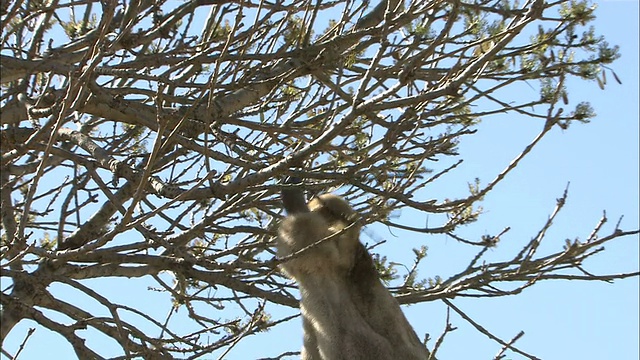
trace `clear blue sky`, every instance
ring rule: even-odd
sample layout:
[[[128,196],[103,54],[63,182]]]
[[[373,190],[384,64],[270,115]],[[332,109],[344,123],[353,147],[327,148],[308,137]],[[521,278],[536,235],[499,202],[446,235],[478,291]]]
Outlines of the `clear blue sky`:
[[[567,131],[556,130],[482,203],[486,212],[476,224],[466,227],[463,234],[476,237],[486,233],[497,233],[507,225],[513,228],[489,256],[493,259],[508,258],[533,236],[552,210],[566,185],[570,181],[568,202],[552,227],[541,252],[554,252],[561,248],[566,238],[586,238],[606,209],[610,220],[603,232],[611,231],[619,216],[624,215],[622,229],[639,228],[639,143],[638,2],[632,0],[600,1],[595,24],[597,32],[604,35],[610,43],[620,45],[622,57],[612,66],[624,84],[619,85],[610,79],[605,92],[595,83],[569,83],[571,101],[589,100],[599,115],[588,125],[574,125]],[[610,284],[590,282],[549,282],[539,284],[517,296],[482,300],[455,299],[454,303],[500,338],[509,339],[523,329],[526,334],[515,345],[546,360],[585,359],[636,360],[640,357],[638,348],[639,306],[639,280],[635,278]],[[480,124],[478,134],[463,141],[460,150],[465,162],[442,191],[465,191],[468,182],[477,176],[486,184],[509,163],[540,130],[541,124],[517,118],[489,117]],[[249,359],[277,355],[285,351],[299,349],[302,339],[300,323],[294,320],[267,333],[249,338],[228,355],[226,359]],[[491,359],[501,347],[474,330],[455,314],[450,321],[459,329],[448,336],[439,354],[439,359]],[[444,278],[461,269],[472,254],[468,248],[444,237],[430,237],[427,242],[429,253],[420,270],[422,276],[440,276]],[[619,240],[604,252],[584,265],[595,274],[636,271],[639,267],[638,237]],[[428,331],[435,340],[445,326],[445,304],[435,302],[404,307],[406,314],[420,336]],[[163,314],[159,306],[153,306],[157,294],[147,291],[147,281],[133,279],[126,282],[105,281],[103,294],[111,299],[127,303],[136,297],[144,302],[149,312]],[[20,359],[71,359],[75,356],[59,337],[37,330]],[[31,323],[24,322],[15,328],[5,345],[14,352]],[[393,244],[415,236],[395,231],[392,235],[384,227],[373,227],[373,232]],[[411,257],[410,246],[400,250],[384,245],[379,250],[398,262]],[[277,313],[296,313],[292,308]],[[521,359],[516,355],[510,355],[508,359]],[[89,337],[89,343],[98,341]]]

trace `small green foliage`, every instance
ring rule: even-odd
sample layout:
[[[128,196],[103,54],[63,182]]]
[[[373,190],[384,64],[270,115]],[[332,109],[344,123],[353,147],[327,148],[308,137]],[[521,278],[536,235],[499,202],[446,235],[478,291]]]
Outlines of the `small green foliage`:
[[[609,43],[601,38],[601,39],[598,43],[598,58],[603,64],[607,64],[611,63],[620,57],[619,46],[610,47]]]
[[[594,27],[590,27],[587,31],[583,32],[579,43],[585,47],[586,49],[590,51],[595,49],[594,46],[596,46],[600,42],[602,38],[597,36],[596,36]]]
[[[429,35],[429,28],[425,26],[419,25],[415,27],[414,34],[415,36],[423,38]]]
[[[481,236],[481,239],[484,245],[488,247],[494,247],[496,246],[499,239],[500,238],[495,237],[491,235],[486,234]]]
[[[554,38],[554,30],[550,29],[545,31],[541,24],[539,25],[537,34],[531,37],[531,43],[533,47],[532,53],[539,57],[543,57],[549,47],[549,45]]]
[[[57,243],[56,239],[51,238],[49,233],[45,232],[43,236],[40,240],[40,246],[44,249],[48,251],[51,251],[55,249]]]
[[[147,147],[147,143],[145,139],[144,141],[146,127],[139,125],[135,124],[121,123],[120,125],[127,135],[133,139],[133,143],[131,147],[131,151],[136,154],[139,154],[145,152]]]
[[[477,37],[480,38],[483,33],[486,26],[486,21],[482,20],[478,13],[464,12],[464,26],[468,33]]]
[[[471,195],[475,196],[479,194],[481,189],[480,183],[480,179],[479,178],[475,178],[473,183],[468,183],[468,187],[471,194]]]
[[[359,132],[355,134],[355,138],[354,145],[358,148],[362,148],[364,147],[369,143],[370,139],[368,134],[362,131],[359,131]]]
[[[576,73],[581,77],[585,79],[595,79],[595,77],[599,75],[600,71],[600,67],[596,64],[588,63],[584,63],[582,64],[577,65],[576,69]]]
[[[417,21],[409,24],[405,28],[408,34],[412,34],[416,39],[414,40],[421,42],[428,42],[436,37],[434,33],[429,26],[425,25],[422,21]]]
[[[566,240],[565,238],[565,245],[563,245],[563,250],[568,251],[572,250],[580,246],[581,243],[580,242],[579,238],[576,238],[573,240],[567,238]]]
[[[261,311],[258,315],[254,316],[253,323],[255,329],[259,332],[264,332],[270,330],[269,326],[271,322],[271,315],[263,311]]]
[[[508,12],[512,10],[512,6],[510,0],[500,0],[499,4],[497,5],[498,9],[499,9],[505,12]],[[517,4],[516,2],[516,6],[517,8]]]
[[[285,85],[280,88],[281,94],[282,94],[284,99],[289,100],[295,100],[299,99],[300,90],[295,87],[291,85]]]
[[[571,114],[571,118],[579,121],[583,123],[587,123],[596,116],[596,114],[590,103],[586,102],[582,102],[577,105],[575,109]]]
[[[482,207],[479,207],[475,210],[473,206],[467,206],[461,211],[454,213],[455,223],[459,225],[466,225],[475,222],[478,218],[482,211]]]
[[[522,72],[526,74],[532,72],[536,67],[537,62],[538,64],[537,58],[533,56],[520,56],[520,67]]]
[[[374,254],[373,257],[374,263],[377,271],[380,276],[380,279],[386,284],[390,283],[389,282],[398,278],[397,271],[393,263],[387,264],[387,256],[381,256],[378,254]]]
[[[27,8],[28,12],[34,12],[39,11],[45,9],[49,5],[47,0],[32,0],[27,2]]]
[[[355,64],[357,60],[357,55],[353,52],[351,52],[347,54],[345,58],[344,63],[345,68],[349,69]]]
[[[27,183],[22,183],[18,188],[19,191],[22,197],[26,197],[28,193],[29,188],[29,184]]]
[[[96,28],[97,18],[95,14],[93,14],[88,22],[82,21],[72,21],[74,20],[68,22],[60,21],[61,26],[69,38],[73,40],[78,38],[84,35],[89,31]]]
[[[200,238],[196,238],[196,239],[190,242],[190,250],[194,256],[203,256],[205,252],[206,248],[206,243]]]
[[[441,277],[436,275],[434,278],[429,278],[428,277],[427,282],[430,288],[434,288],[440,286],[442,283],[442,279]]]
[[[559,12],[560,16],[566,20],[573,21],[580,23],[581,25],[585,25],[586,23],[595,19],[593,13],[597,6],[595,5],[591,5],[589,1],[583,0],[573,0],[568,3],[562,3]]]
[[[225,24],[219,25],[214,29],[211,39],[212,41],[219,42],[223,41],[227,39],[232,30],[232,25],[231,27],[230,22],[227,18],[226,20],[225,18],[224,23]]]
[[[288,17],[287,25],[285,30],[283,36],[285,43],[291,48],[296,48],[303,47],[307,45],[304,41],[308,41],[308,39],[305,39],[307,32],[307,26],[299,16]],[[312,31],[310,35],[314,34]]]
[[[492,37],[501,33],[505,30],[506,26],[505,21],[503,20],[496,20],[487,26],[487,31],[488,35]]]
[[[260,223],[262,223],[262,221],[267,219],[266,215],[261,211],[257,208],[253,207],[248,209],[244,210],[239,213],[241,217],[249,221],[256,221]]]
[[[122,129],[134,137],[137,138],[141,137],[144,132],[145,128],[146,127],[134,124],[125,123],[121,123],[121,125]]]
[[[474,116],[469,103],[465,97],[461,96],[456,97],[449,97],[448,99],[453,102],[457,103],[460,105],[450,107],[451,111],[450,112],[451,117],[447,122],[451,124],[459,124],[465,126],[470,126],[478,124],[481,120],[481,118],[477,116]],[[451,142],[454,148],[457,144],[456,142]]]
[[[426,257],[428,248],[426,245],[422,245],[419,249],[414,248],[412,249],[416,258],[417,261],[419,261]]]
[[[506,58],[498,58],[490,62],[489,67],[490,70],[496,72],[504,72],[509,70],[509,64]]]
[[[223,327],[226,333],[233,336],[236,336],[242,333],[242,328],[240,325],[241,320],[237,318],[237,320],[227,322]]]
[[[428,248],[424,244],[419,248],[412,248],[415,256],[414,264],[412,268],[407,275],[404,276],[404,286],[415,289],[424,289],[427,283],[427,279],[417,280],[418,274],[417,265],[426,257]]]
[[[540,90],[541,96],[541,101],[546,103],[550,103],[553,102],[555,93],[555,86],[553,86],[552,80],[547,78],[545,78],[541,80],[541,86]]]
[[[469,224],[476,221],[484,209],[480,206],[474,207],[475,201],[461,207],[455,208],[448,213],[450,218],[449,222],[458,225],[464,225]],[[473,183],[469,183],[468,185],[471,196],[479,196],[481,188],[480,184],[480,180],[476,178]],[[482,200],[482,196],[476,199],[478,201]]]

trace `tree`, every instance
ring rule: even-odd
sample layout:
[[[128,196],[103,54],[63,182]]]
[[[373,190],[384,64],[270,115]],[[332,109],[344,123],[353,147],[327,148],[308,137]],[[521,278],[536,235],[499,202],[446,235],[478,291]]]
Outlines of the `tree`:
[[[588,103],[571,101],[566,84],[572,78],[595,82],[604,89],[608,76],[620,81],[609,67],[619,52],[588,27],[595,8],[586,1],[420,1],[384,1],[377,3],[345,1],[134,1],[122,3],[106,0],[101,2],[63,3],[55,1],[2,2],[2,150],[2,260],[2,340],[23,319],[62,336],[80,358],[195,358],[213,352],[220,356],[247,337],[291,319],[271,317],[271,308],[298,306],[294,284],[278,270],[272,244],[281,212],[278,195],[285,175],[305,177],[310,194],[338,191],[361,213],[363,222],[416,232],[414,264],[398,279],[398,266],[377,253],[379,269],[402,305],[440,300],[457,309],[451,298],[458,296],[496,297],[514,294],[545,279],[611,280],[637,276],[639,272],[595,275],[583,267],[584,260],[602,251],[603,245],[639,232],[616,227],[604,234],[605,215],[588,238],[571,240],[555,253],[537,253],[540,245],[567,195],[561,196],[547,223],[508,261],[483,263],[485,252],[496,247],[506,231],[470,239],[459,235],[459,228],[479,219],[481,202],[552,129],[590,120],[595,114]],[[541,132],[494,181],[470,183],[468,195],[427,197],[424,189],[453,176],[458,165],[457,145],[481,126],[481,119],[505,112],[540,123]],[[426,255],[431,234],[443,234],[478,250],[465,269],[448,279],[422,279],[415,270]],[[164,316],[151,315],[145,307],[133,307],[106,296],[98,280],[115,279],[120,285],[140,277],[165,300]],[[414,226],[396,218],[399,209],[429,216],[429,226]],[[524,86],[536,88],[538,97],[515,99],[508,94]],[[532,360],[535,356],[509,342],[487,334],[507,349]],[[87,334],[112,341],[108,351],[86,340]],[[435,354],[449,328],[428,346]]]

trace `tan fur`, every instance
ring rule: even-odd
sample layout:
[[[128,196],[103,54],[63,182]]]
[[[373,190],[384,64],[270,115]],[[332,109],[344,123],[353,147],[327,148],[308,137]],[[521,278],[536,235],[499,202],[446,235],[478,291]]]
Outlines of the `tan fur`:
[[[280,225],[278,241],[278,256],[283,257],[322,240],[320,245],[310,249],[282,264],[283,269],[299,283],[301,294],[301,310],[303,319],[304,342],[301,359],[310,360],[358,359],[409,359],[426,359],[429,355],[403,314],[397,302],[380,281],[371,256],[359,240],[360,227],[357,223],[357,214],[344,199],[335,195],[327,194],[312,200],[309,204],[310,212],[289,215]]]

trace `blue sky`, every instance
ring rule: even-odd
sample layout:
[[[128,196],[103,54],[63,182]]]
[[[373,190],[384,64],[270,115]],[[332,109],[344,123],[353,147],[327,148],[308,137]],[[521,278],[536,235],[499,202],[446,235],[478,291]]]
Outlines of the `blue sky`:
[[[606,209],[610,220],[601,234],[609,234],[620,215],[624,215],[621,227],[627,230],[639,228],[639,203],[638,52],[638,1],[600,1],[595,24],[597,32],[621,47],[622,58],[611,65],[624,84],[616,84],[610,76],[605,92],[596,83],[576,82],[568,83],[571,101],[590,100],[598,115],[589,125],[574,124],[566,132],[557,128],[483,202],[485,213],[478,222],[463,229],[462,234],[471,237],[498,232],[509,225],[512,229],[488,256],[492,260],[508,258],[535,234],[551,212],[566,186],[570,181],[568,203],[558,217],[541,250],[542,254],[559,251],[567,238],[586,238]],[[540,283],[517,296],[491,299],[455,299],[454,304],[496,335],[507,340],[522,330],[526,333],[515,345],[545,360],[563,359],[638,359],[639,280],[634,278],[612,284],[589,282],[552,282]],[[485,118],[478,128],[478,134],[461,142],[460,150],[464,163],[442,190],[460,192],[477,176],[485,185],[509,163],[540,130],[543,124],[520,118],[496,116]],[[390,241],[378,250],[398,261],[411,259],[410,246],[395,248],[397,241],[418,241],[429,246],[428,256],[420,268],[421,275],[446,277],[460,270],[476,251],[443,236],[435,236],[423,241],[415,235],[373,226],[371,232]],[[302,340],[300,322],[294,320],[267,333],[252,337],[230,352],[226,359],[251,359],[299,349]],[[491,359],[501,347],[474,330],[459,317],[453,314],[450,321],[459,329],[447,336],[439,355],[439,359]],[[595,274],[636,271],[639,267],[638,237],[618,240],[584,266]],[[438,302],[403,307],[407,315],[421,338],[427,331],[435,340],[445,326],[446,305]],[[73,358],[73,354],[59,337],[37,330],[20,359]],[[138,297],[147,304],[148,311],[162,313],[142,280],[129,280],[126,285],[113,281],[103,283],[104,295],[121,302]],[[30,324],[26,321],[15,328],[5,345],[14,352]],[[293,309],[274,310],[280,315],[296,313]],[[509,360],[522,358],[510,353]]]

